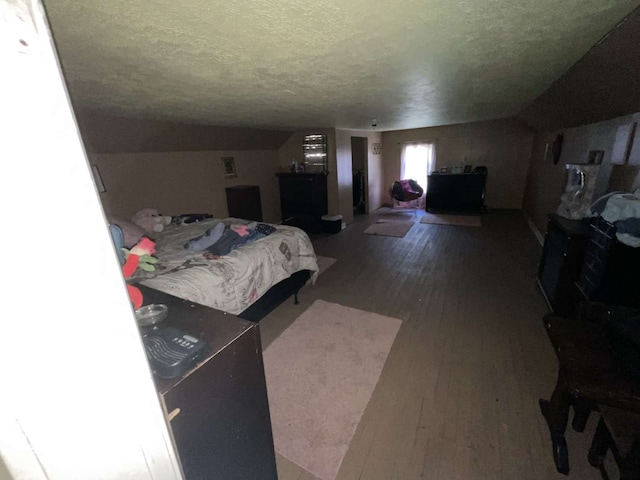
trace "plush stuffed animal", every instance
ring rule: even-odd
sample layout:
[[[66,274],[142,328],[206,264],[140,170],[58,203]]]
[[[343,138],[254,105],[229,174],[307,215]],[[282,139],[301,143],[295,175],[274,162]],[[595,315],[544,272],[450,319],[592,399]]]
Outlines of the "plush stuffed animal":
[[[157,259],[152,256],[155,251],[155,243],[148,238],[142,237],[140,241],[130,250],[123,249],[126,256],[126,260],[122,268],[125,279],[129,279],[135,272],[139,268],[148,271],[154,271]],[[135,286],[127,283],[126,287],[135,309],[139,309],[142,306],[143,300],[142,292]]]
[[[149,235],[154,235],[155,233],[159,233],[163,230],[165,226],[171,224],[172,217],[168,216],[164,216],[159,213],[158,210],[150,208],[144,208],[136,213],[132,218],[132,222],[140,227]]]

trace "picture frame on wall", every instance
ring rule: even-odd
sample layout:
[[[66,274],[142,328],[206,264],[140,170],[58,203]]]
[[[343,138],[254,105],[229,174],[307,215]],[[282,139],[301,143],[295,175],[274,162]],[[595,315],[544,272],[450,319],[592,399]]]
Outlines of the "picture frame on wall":
[[[224,175],[225,178],[229,179],[233,178],[237,178],[237,174],[235,164],[234,157],[222,157],[221,159],[223,167]]]

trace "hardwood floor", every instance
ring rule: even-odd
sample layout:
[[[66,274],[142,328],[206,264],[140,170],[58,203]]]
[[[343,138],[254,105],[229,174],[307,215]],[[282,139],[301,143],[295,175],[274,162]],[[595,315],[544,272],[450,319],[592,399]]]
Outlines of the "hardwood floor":
[[[416,223],[403,239],[361,234],[380,214],[357,216],[354,223],[338,234],[314,239],[316,254],[337,258],[337,262],[319,277],[315,285],[302,288],[299,306],[288,300],[260,323],[264,349],[317,298],[401,319],[403,323],[380,378],[342,464],[338,479],[388,480],[393,479],[543,479],[564,478],[553,467],[548,429],[538,409],[538,398],[551,395],[558,367],[540,318],[549,311],[535,281],[541,249],[520,211],[497,211],[482,215],[482,228],[433,225]],[[570,450],[571,477],[586,480],[600,478],[598,471],[587,464],[586,456],[596,419],[593,414],[585,433],[566,432]],[[307,480],[315,477],[281,456],[277,456],[280,480]],[[420,210],[403,215],[419,222]]]

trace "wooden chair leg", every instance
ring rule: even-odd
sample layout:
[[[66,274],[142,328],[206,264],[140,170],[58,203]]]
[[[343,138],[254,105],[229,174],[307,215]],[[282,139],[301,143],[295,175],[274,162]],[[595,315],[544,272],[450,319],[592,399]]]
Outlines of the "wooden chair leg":
[[[607,452],[611,445],[612,439],[610,433],[605,424],[603,419],[600,417],[588,454],[588,462],[594,467],[599,468],[603,462]]]
[[[618,463],[620,474],[620,480],[640,480],[640,439],[636,439],[631,449],[623,460],[619,461]]]
[[[575,399],[573,403],[574,411],[574,416],[572,422],[572,427],[574,431],[582,433],[584,430],[588,421],[592,408],[590,403],[581,399]]]
[[[564,385],[562,374],[563,373],[559,372],[557,383],[553,393],[549,401],[540,399],[539,404],[542,413],[548,424],[551,436],[553,456],[557,471],[562,474],[568,475],[570,469],[569,465],[568,448],[564,434],[565,434],[568,419],[569,409],[573,399]]]

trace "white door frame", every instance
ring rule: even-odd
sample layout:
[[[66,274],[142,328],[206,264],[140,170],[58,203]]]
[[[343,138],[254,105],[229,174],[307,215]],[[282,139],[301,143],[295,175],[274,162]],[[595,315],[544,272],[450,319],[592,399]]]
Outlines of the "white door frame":
[[[2,385],[0,389],[0,475],[29,480],[112,479],[183,479],[169,430],[152,379],[116,255],[73,114],[42,5],[40,0],[0,0],[0,160],[0,217],[3,224],[0,237],[0,264],[3,277],[0,358]]]

